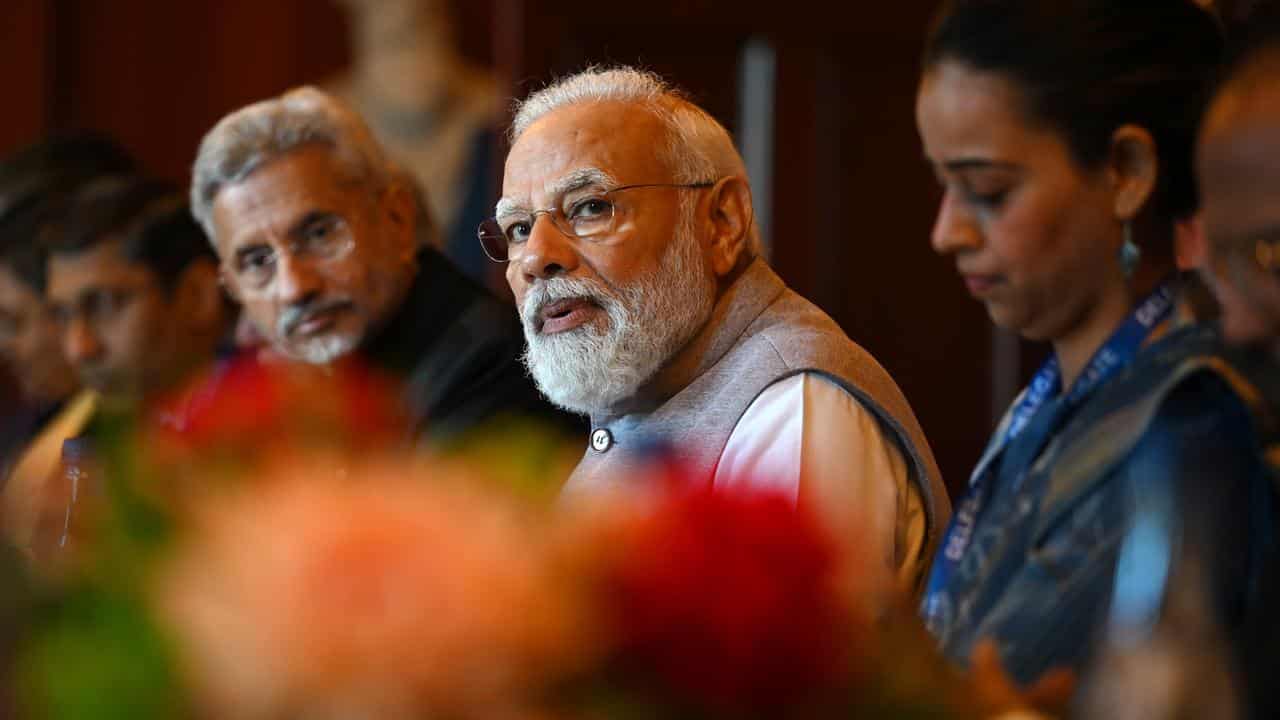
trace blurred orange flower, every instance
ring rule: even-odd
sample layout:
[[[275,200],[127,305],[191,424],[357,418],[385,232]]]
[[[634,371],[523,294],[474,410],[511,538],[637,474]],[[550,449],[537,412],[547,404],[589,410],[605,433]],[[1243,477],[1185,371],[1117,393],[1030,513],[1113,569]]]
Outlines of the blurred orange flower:
[[[440,714],[460,718],[527,717],[542,690],[591,661],[591,616],[550,558],[549,534],[536,532],[537,521],[508,500],[484,493],[458,476],[466,471],[405,462],[350,469],[351,481],[334,479],[332,468],[316,465],[273,468],[264,480],[210,501],[196,513],[191,532],[159,579],[158,603],[185,652],[190,676],[219,717],[384,717]]]

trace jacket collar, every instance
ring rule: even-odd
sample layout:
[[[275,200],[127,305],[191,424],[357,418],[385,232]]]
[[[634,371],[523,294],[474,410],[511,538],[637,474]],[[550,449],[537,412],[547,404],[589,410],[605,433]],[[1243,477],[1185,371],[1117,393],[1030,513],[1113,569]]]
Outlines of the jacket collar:
[[[365,358],[386,370],[400,375],[411,372],[436,343],[450,325],[478,299],[487,297],[486,291],[468,279],[437,251],[427,248],[418,252],[416,259],[418,268],[414,279],[401,304],[363,346],[362,353]]]

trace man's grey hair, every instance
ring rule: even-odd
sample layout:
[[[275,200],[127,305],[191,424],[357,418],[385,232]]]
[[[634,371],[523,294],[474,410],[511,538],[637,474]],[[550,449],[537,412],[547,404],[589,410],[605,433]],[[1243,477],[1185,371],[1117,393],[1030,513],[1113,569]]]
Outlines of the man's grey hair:
[[[329,147],[351,180],[367,184],[372,192],[385,188],[397,172],[362,118],[343,102],[311,86],[305,86],[245,107],[223,118],[202,139],[194,166],[191,187],[191,211],[211,240],[215,239],[212,221],[212,207],[219,192],[226,187],[243,181],[265,163],[301,147],[316,144]]]
[[[669,137],[660,151],[677,184],[711,182],[735,175],[747,179],[745,164],[727,130],[711,115],[688,99],[684,93],[654,73],[626,66],[611,67],[590,67],[576,74],[560,79],[516,103],[509,139],[513,145],[527,129],[542,117],[558,109],[579,104],[613,101],[634,104],[654,114],[666,128]],[[754,218],[749,231],[748,251],[751,256],[760,255],[760,234]]]

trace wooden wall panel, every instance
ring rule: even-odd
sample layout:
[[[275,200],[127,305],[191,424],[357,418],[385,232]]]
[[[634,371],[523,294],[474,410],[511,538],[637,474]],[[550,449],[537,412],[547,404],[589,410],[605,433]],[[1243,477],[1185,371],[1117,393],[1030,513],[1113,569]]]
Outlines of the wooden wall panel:
[[[7,0],[3,12],[3,20],[0,24],[0,67],[5,68],[4,111],[0,113],[0,155],[28,143],[43,134],[49,121],[50,56],[52,47],[51,2],[44,0]]]
[[[831,272],[822,286],[839,290],[828,306],[850,334],[868,346],[897,380],[914,405],[952,488],[962,487],[996,419],[991,415],[992,330],[983,307],[969,296],[955,272],[953,260],[935,255],[929,241],[939,193],[931,170],[923,159],[913,119],[917,73],[914,55],[926,19],[905,13],[894,25],[856,45],[842,45],[835,57],[837,91],[827,109],[838,116],[832,136],[839,139],[834,152],[841,190],[837,213],[827,219],[835,243],[821,267]],[[893,58],[891,63],[876,62],[876,58]]]
[[[0,114],[0,157],[40,137],[45,131],[49,118],[50,53],[52,40],[50,3],[43,0],[7,0],[0,25],[0,67],[5,68],[4,109]],[[0,365],[0,417],[6,408],[15,406],[18,398],[14,382]]]
[[[117,136],[151,171],[180,182],[185,181],[200,137],[220,116],[237,107],[301,83],[321,81],[345,65],[349,51],[342,16],[334,5],[316,0],[225,0],[218,2],[152,2],[145,0],[57,0],[57,43],[53,122],[57,128],[94,128]]]

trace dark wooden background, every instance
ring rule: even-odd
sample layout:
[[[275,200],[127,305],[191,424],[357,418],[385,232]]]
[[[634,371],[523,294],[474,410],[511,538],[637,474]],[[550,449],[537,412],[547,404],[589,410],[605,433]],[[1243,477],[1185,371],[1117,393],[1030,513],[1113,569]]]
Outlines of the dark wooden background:
[[[980,306],[968,298],[948,262],[933,255],[927,240],[938,193],[917,141],[912,113],[920,47],[933,0],[867,4],[797,0],[787,3],[649,0],[638,13],[635,5],[565,0],[460,0],[456,3],[465,52],[494,69],[514,95],[592,62],[641,63],[680,84],[733,130],[736,122],[738,64],[742,45],[753,39],[772,47],[776,55],[773,214],[774,265],[789,283],[833,315],[853,338],[873,352],[898,380],[919,414],[951,488],[960,487],[994,422],[993,410],[1024,370],[1016,346],[1001,351]],[[343,14],[327,0],[6,0],[0,32],[0,61],[7,70],[6,111],[0,114],[0,154],[51,131],[92,127],[116,135],[153,173],[185,181],[198,139],[223,113],[301,83],[324,81],[346,65],[350,53]]]

